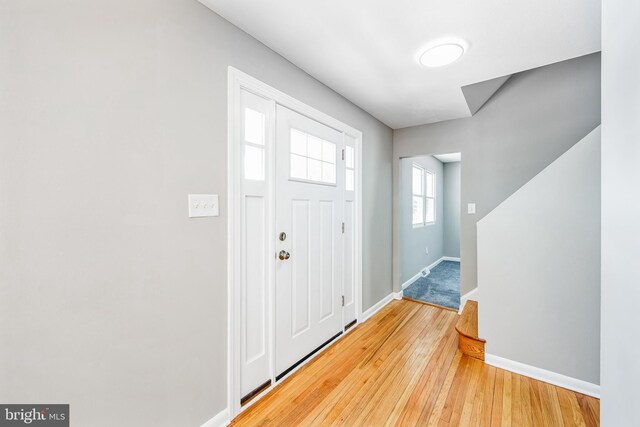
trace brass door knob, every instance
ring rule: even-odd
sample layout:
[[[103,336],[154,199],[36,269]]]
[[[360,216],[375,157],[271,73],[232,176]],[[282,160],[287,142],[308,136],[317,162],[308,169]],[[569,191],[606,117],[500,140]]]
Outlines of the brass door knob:
[[[279,259],[282,260],[288,260],[290,258],[290,254],[286,251],[282,250],[279,253]]]

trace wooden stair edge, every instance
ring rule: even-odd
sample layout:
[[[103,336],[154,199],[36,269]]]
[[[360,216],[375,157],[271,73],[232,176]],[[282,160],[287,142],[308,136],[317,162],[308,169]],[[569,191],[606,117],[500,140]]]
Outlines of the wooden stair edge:
[[[456,330],[459,334],[468,338],[471,339],[484,343],[486,343],[486,340],[477,336],[472,335],[460,330],[456,327]]]
[[[478,316],[477,301],[469,300],[465,305],[462,313],[455,326],[455,328],[458,334],[458,347],[462,353],[474,358],[484,361],[484,349],[486,340],[478,337]]]
[[[464,336],[481,342],[486,343],[485,339],[479,337],[478,332],[478,322],[477,315],[478,305],[477,301],[469,300],[466,303],[461,315],[455,326],[456,331],[460,334]]]
[[[458,333],[458,334],[470,339],[484,343],[486,343],[486,340],[482,338],[476,337],[465,333],[461,331],[456,328],[456,330]]]

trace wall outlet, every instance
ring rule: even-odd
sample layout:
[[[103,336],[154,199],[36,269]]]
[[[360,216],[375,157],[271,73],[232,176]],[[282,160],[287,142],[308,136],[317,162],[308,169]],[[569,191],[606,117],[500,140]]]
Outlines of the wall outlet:
[[[475,214],[476,212],[476,204],[474,203],[468,203],[468,214]]]

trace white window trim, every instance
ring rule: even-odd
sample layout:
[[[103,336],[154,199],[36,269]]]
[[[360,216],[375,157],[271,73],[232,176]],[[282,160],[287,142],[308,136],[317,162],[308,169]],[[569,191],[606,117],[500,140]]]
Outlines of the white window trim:
[[[410,203],[411,201],[412,222],[413,228],[422,228],[425,224],[424,220],[425,218],[424,203],[425,185],[425,171],[423,167],[416,163],[413,163],[411,170],[411,196]],[[413,201],[414,197],[421,197],[423,201],[423,205],[422,220],[419,222],[413,222]],[[414,178],[413,174],[415,169],[419,170],[421,175],[422,186],[422,190],[420,194],[414,193]]]
[[[437,204],[436,197],[437,189],[436,174],[424,168],[424,183],[425,187],[424,196],[423,206],[424,210],[424,226],[435,225],[437,220]],[[432,199],[434,208],[433,217],[433,221],[427,221],[427,206],[426,202],[428,199]],[[427,193],[426,182],[427,184],[427,174],[430,174],[432,177],[432,181],[433,189],[432,187],[433,196],[429,197]]]
[[[437,221],[437,186],[436,179],[437,177],[435,173],[416,163],[413,162],[411,172],[411,201],[412,213],[413,211],[413,197],[422,197],[423,202],[422,205],[423,209],[422,216],[422,222],[418,223],[413,223],[413,217],[412,220],[412,226],[414,229],[428,226],[435,225]],[[414,194],[413,189],[413,169],[415,168],[421,170],[422,178],[422,194]],[[427,221],[427,199],[433,199],[434,210],[433,221]],[[433,197],[427,196],[427,174],[430,174],[433,178]]]

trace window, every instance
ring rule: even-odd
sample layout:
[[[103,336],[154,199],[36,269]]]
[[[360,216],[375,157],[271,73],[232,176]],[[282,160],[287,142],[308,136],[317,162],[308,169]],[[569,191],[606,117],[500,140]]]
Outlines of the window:
[[[263,181],[265,168],[265,115],[250,108],[244,108],[244,140],[245,144],[244,151],[244,175],[246,180],[252,180]]]
[[[290,177],[295,180],[301,180],[327,184],[336,184],[336,144],[316,137],[296,129],[291,129],[290,152]]]
[[[414,164],[412,168],[412,225],[419,226],[435,223],[436,215],[435,211],[436,207],[435,200],[435,174],[419,166]]]
[[[352,146],[346,145],[345,148],[345,191],[355,191],[355,158],[354,149]]]

